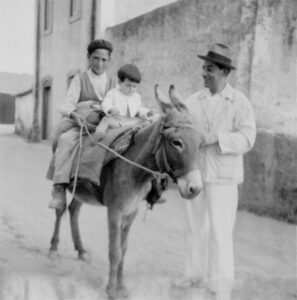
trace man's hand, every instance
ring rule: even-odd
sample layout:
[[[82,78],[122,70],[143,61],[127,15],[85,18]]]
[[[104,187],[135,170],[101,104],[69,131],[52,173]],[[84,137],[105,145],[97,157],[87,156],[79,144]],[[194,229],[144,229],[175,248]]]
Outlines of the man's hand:
[[[214,144],[218,143],[218,135],[215,133],[206,133],[208,134],[204,134],[202,138],[201,147],[209,146]]]
[[[70,118],[71,118],[76,122],[79,127],[81,127],[85,121],[80,115],[73,111],[72,113],[71,111]]]

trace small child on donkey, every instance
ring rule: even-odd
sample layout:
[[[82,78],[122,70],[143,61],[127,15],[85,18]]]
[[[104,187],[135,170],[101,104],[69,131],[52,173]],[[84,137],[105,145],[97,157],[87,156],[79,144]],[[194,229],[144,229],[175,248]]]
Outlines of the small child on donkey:
[[[138,118],[141,120],[150,120],[153,116],[153,111],[147,108],[142,105],[142,100],[140,95],[137,91],[138,86],[141,81],[141,75],[139,69],[134,65],[130,64],[126,64],[119,68],[117,73],[118,77],[118,86],[108,91],[101,105],[102,110],[105,114],[105,116],[100,122],[96,129],[96,134],[104,136],[108,129],[121,126],[122,125],[115,120],[117,119],[112,116],[119,116],[131,118]]]
[[[122,125],[116,121],[116,119],[111,116],[117,115],[132,118],[139,118],[143,120],[150,120],[153,116],[153,112],[142,105],[141,97],[137,92],[137,88],[141,80],[141,75],[137,67],[131,64],[128,64],[121,67],[118,71],[118,87],[112,89],[108,91],[102,103],[91,101],[85,101],[77,104],[75,110],[76,114],[79,115],[83,122],[87,124],[91,131],[96,131],[96,137],[103,138],[109,128],[115,128]],[[65,176],[62,176],[64,182],[56,182],[54,176],[54,182],[53,197],[49,206],[50,208],[61,209],[66,205],[66,188],[70,182],[70,178],[65,179]],[[161,194],[166,188],[168,184],[164,184],[164,179],[162,182],[154,179],[152,182],[152,186],[146,200],[150,205],[163,203],[166,201],[161,198]],[[63,145],[63,138],[67,137],[67,132],[61,136],[61,142]],[[64,170],[55,169],[55,173],[63,173]],[[101,110],[101,114],[96,113]],[[97,127],[93,126],[99,124]]]

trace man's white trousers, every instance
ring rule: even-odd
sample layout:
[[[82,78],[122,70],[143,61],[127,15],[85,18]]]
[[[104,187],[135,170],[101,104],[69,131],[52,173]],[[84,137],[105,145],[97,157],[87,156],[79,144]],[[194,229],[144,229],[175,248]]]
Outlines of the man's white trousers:
[[[233,232],[238,202],[238,184],[219,184],[205,183],[203,190],[195,199],[186,201],[187,228],[186,233],[186,250],[185,273],[186,277],[205,281],[218,292],[218,299],[228,299],[228,296],[220,298],[220,295],[231,293],[232,288],[234,281],[234,262],[233,239]]]

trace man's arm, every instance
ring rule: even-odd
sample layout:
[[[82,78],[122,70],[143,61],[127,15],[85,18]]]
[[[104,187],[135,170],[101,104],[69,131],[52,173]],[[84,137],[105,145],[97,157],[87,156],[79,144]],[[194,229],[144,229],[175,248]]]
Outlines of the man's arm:
[[[252,108],[248,100],[244,98],[235,117],[235,129],[233,132],[229,132],[209,133],[204,135],[202,141],[201,146],[218,145],[218,151],[222,154],[237,154],[244,153],[248,151],[252,148],[255,141],[256,133],[256,127],[254,115]]]
[[[61,104],[59,108],[62,115],[67,116],[75,121],[79,127],[82,126],[83,119],[80,115],[76,113],[75,109],[79,99],[81,90],[81,85],[79,77],[79,75],[76,75],[71,82],[69,87],[65,98]]]
[[[256,125],[253,111],[249,102],[246,98],[245,101],[242,101],[242,104],[235,118],[235,131],[233,132],[222,133],[218,133],[218,141],[219,149],[220,153],[225,154],[236,154],[245,153],[249,151],[253,146],[255,141],[256,135]]]
[[[69,87],[65,98],[62,102],[59,107],[60,113],[65,116],[71,117],[71,113],[75,110],[76,105],[78,102],[80,95],[81,89],[81,85],[80,80],[78,75],[76,75],[73,79]]]

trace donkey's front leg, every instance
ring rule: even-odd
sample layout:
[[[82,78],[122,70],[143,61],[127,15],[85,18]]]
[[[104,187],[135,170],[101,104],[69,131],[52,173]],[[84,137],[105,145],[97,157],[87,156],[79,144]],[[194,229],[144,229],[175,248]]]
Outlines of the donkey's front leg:
[[[71,229],[72,237],[74,244],[75,250],[77,250],[79,259],[86,261],[89,261],[90,259],[88,252],[84,249],[81,239],[80,234],[78,220],[80,209],[82,205],[82,203],[78,201],[74,198],[70,204],[69,206],[70,218]]]
[[[125,255],[127,250],[128,240],[129,231],[137,213],[137,210],[136,210],[128,216],[125,216],[125,218],[123,218],[123,220],[121,228],[121,241],[122,255],[121,260],[119,264],[117,276],[117,288],[122,297],[128,297],[128,292],[126,288],[124,283],[123,268]]]
[[[121,232],[122,214],[118,209],[114,209],[108,208],[108,219],[109,241],[109,256],[110,266],[109,279],[108,284],[106,288],[106,292],[110,300],[111,299],[115,299],[120,296],[117,290],[117,276],[119,264],[121,260],[122,256],[121,241]]]
[[[51,246],[49,250],[49,255],[48,253],[49,258],[53,260],[56,259],[59,240],[59,236],[61,220],[62,216],[66,210],[66,205],[65,205],[62,210],[56,210],[56,219],[55,223],[54,232],[51,241]]]

